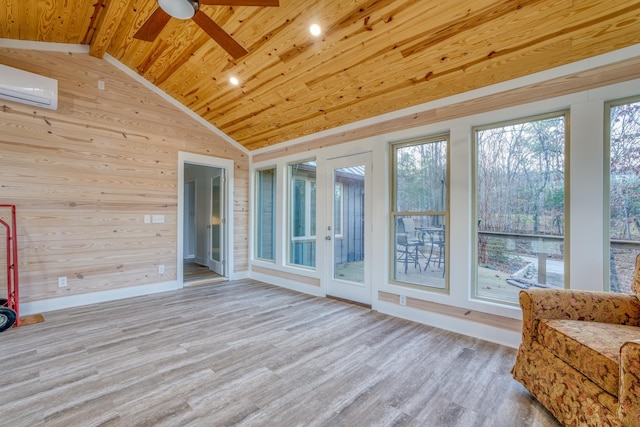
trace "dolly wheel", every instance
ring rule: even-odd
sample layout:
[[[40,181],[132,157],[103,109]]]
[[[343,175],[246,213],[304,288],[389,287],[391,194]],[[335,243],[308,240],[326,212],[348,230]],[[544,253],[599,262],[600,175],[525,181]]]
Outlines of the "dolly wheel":
[[[9,328],[14,324],[16,319],[16,315],[15,311],[9,308],[3,307],[0,310],[0,332],[1,332]]]

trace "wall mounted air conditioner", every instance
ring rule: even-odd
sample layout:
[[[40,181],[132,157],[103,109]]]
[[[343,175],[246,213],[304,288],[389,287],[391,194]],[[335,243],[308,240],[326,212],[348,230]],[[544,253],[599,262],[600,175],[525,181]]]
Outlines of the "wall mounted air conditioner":
[[[0,64],[0,98],[12,101],[49,109],[57,110],[58,94],[58,82],[54,79]]]

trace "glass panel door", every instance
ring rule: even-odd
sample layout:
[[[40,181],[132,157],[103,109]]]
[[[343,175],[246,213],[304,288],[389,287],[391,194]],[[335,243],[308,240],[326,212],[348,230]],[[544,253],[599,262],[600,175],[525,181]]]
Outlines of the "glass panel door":
[[[369,194],[369,176],[371,160],[369,153],[329,160],[329,171],[328,178],[329,201],[328,224],[326,236],[329,255],[327,259],[331,264],[331,277],[328,281],[327,294],[366,304],[371,304],[371,289],[367,263],[370,252],[369,215],[371,202]]]

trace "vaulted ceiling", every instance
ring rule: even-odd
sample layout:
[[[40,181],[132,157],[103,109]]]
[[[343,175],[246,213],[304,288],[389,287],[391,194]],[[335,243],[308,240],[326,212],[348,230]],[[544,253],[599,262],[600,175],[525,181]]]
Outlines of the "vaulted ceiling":
[[[192,20],[170,19],[153,43],[132,38],[157,7],[156,0],[4,0],[0,6],[0,38],[90,45],[90,54],[100,58],[106,53],[119,60],[250,150],[261,148],[331,128],[573,62],[640,42],[640,1],[618,0],[318,0],[279,0],[279,7],[239,6],[253,1],[243,0],[203,0],[200,9],[249,52],[235,59]],[[317,38],[307,30],[313,22],[319,24],[324,32]],[[239,78],[239,86],[228,83],[231,76]]]

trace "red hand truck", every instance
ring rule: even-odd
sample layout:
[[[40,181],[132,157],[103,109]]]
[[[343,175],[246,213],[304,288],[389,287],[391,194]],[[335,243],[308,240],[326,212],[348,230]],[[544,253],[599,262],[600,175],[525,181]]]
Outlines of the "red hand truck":
[[[17,236],[16,221],[16,206],[8,204],[0,204],[1,208],[10,208],[11,212],[10,224],[0,217],[0,223],[6,228],[6,254],[7,284],[7,299],[0,299],[0,333],[14,325],[19,327],[19,317],[18,264]]]

